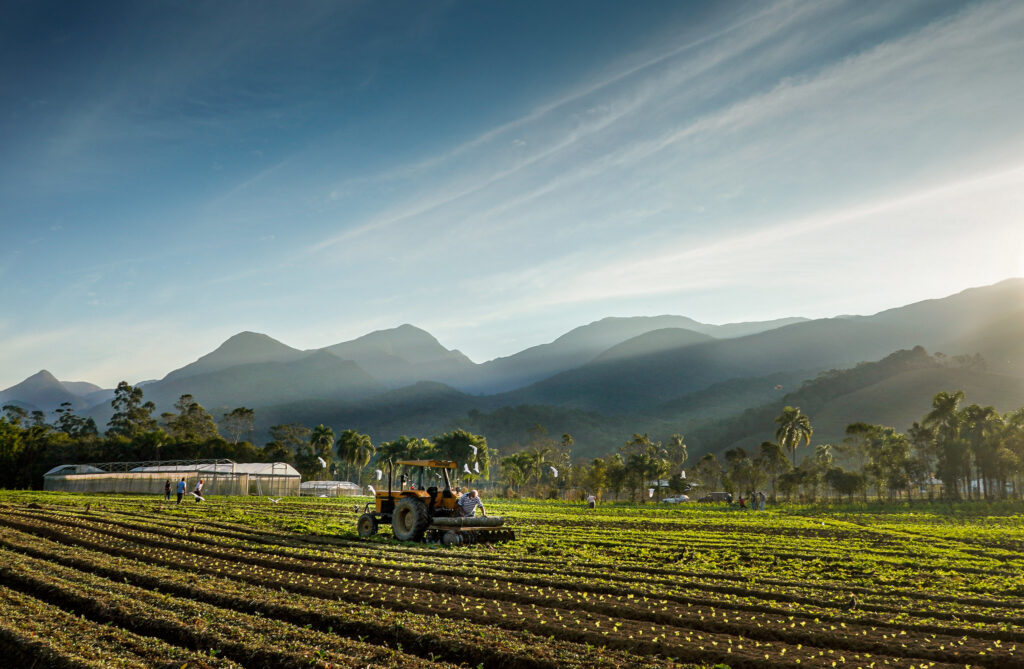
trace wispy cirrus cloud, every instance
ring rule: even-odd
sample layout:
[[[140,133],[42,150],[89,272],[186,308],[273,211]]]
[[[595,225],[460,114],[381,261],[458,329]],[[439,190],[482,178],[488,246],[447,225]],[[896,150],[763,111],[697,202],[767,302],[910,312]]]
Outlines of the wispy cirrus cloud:
[[[651,298],[661,304],[726,285],[798,285],[814,276],[825,285],[845,281],[853,263],[841,259],[857,229],[871,230],[883,251],[857,261],[881,280],[899,282],[899,248],[885,242],[925,233],[928,220],[950,220],[950,210],[965,216],[972,206],[993,216],[985,224],[1005,235],[1018,173],[1013,159],[1024,141],[1024,126],[1009,104],[994,108],[984,100],[1019,100],[1024,92],[1013,71],[1023,66],[1024,7],[1005,3],[980,3],[927,23],[909,25],[882,42],[867,39],[882,17],[840,25],[825,12],[796,13],[767,27],[750,24],[729,34],[736,43],[680,61],[658,60],[659,72],[641,68],[582,97],[548,106],[513,128],[532,150],[520,159],[474,175],[450,177],[443,169],[430,183],[431,196],[399,206],[311,247],[325,253],[343,240],[346,254],[366,253],[378,243],[397,244],[407,234],[410,256],[418,260],[446,255],[443,249],[457,244],[465,260],[454,269],[431,269],[478,321],[508,321],[515,314],[544,313],[632,298]],[[805,55],[790,37],[815,28],[841,41],[861,42],[860,49],[836,54],[831,63],[800,67]],[[806,245],[818,260],[767,270],[762,258],[782,251],[782,243]],[[942,243],[928,248],[950,262],[953,245]],[[986,279],[980,271],[956,277],[969,285]],[[476,159],[490,155],[480,143],[465,152]],[[751,78],[761,85],[745,93],[736,83]],[[971,205],[971,198],[1003,204],[994,207]],[[960,231],[949,230],[950,239],[966,240]]]
[[[319,7],[305,15],[258,4],[242,19],[234,6],[196,8],[179,41],[149,34],[154,21],[111,36],[129,58],[85,62],[81,84],[63,97],[46,90],[45,130],[10,144],[27,168],[0,167],[0,218],[14,222],[0,269],[21,312],[11,336],[61,329],[62,322],[159,323],[179,342],[196,326],[206,331],[196,350],[209,349],[223,332],[263,328],[300,346],[325,345],[374,327],[413,322],[447,334],[448,341],[480,360],[554,338],[568,328],[611,314],[682,313],[709,321],[870,310],[1020,271],[1018,158],[1024,148],[1024,4],[998,1],[713,3],[621,34],[615,43],[547,43],[552,60],[524,68],[534,48],[508,57],[507,47],[532,44],[534,18],[473,76],[474,56],[450,49],[451,37],[477,35],[482,17],[457,4],[418,9],[409,16],[381,15],[374,6]],[[69,345],[63,342],[18,349],[33,359]],[[120,348],[154,330],[125,328]],[[568,66],[567,49],[587,49],[588,61]],[[100,351],[85,329],[79,331],[89,351]],[[956,262],[967,250],[986,263]],[[21,82],[47,81],[42,71]],[[986,231],[971,237],[967,222]]]

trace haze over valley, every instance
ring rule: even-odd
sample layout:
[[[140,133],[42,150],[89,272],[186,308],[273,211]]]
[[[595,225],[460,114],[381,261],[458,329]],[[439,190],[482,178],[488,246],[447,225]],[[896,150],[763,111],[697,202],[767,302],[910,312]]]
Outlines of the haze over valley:
[[[377,441],[442,432],[460,427],[481,433],[499,450],[514,448],[537,423],[556,433],[573,433],[581,456],[610,453],[636,431],[661,439],[684,432],[694,448],[718,451],[763,440],[775,411],[795,402],[813,417],[821,439],[841,441],[846,424],[858,421],[889,424],[904,430],[941,390],[966,389],[974,400],[1006,409],[1024,405],[1024,280],[1016,279],[871,315],[812,320],[797,318],[723,325],[707,325],[682,316],[609,318],[573,329],[549,343],[480,364],[444,346],[428,332],[407,324],[316,350],[299,350],[261,333],[241,332],[195,361],[141,385],[146,399],[156,403],[157,413],[170,410],[181,395],[190,394],[217,418],[239,406],[255,409],[256,441],[264,440],[270,425],[293,423],[359,428]],[[52,414],[64,401],[102,425],[110,418],[112,390],[84,382],[62,382],[42,371],[0,393],[1,402]],[[743,414],[749,409],[761,417],[760,423]]]

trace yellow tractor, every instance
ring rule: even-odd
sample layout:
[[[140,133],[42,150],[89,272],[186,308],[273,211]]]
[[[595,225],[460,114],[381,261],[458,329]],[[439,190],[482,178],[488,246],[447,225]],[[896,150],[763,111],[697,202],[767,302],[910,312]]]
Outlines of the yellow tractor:
[[[437,542],[446,545],[460,545],[476,543],[491,543],[514,540],[515,536],[512,530],[503,528],[504,518],[496,516],[462,516],[457,494],[451,489],[449,471],[458,468],[455,462],[443,460],[403,460],[396,463],[388,462],[388,491],[376,491],[373,511],[368,503],[357,522],[357,530],[360,537],[366,538],[376,534],[381,523],[390,523],[394,537],[401,540]],[[394,463],[411,468],[412,477],[403,473],[400,477],[397,490],[393,489]]]

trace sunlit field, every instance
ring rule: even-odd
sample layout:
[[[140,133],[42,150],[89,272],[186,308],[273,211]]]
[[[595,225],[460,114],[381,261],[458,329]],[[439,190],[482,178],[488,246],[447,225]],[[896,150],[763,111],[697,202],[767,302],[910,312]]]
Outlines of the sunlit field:
[[[759,512],[695,505],[601,505],[595,510],[564,502],[486,500],[489,513],[504,515],[519,537],[512,543],[452,548],[392,541],[388,528],[370,540],[358,540],[353,527],[366,499],[211,498],[207,503],[174,504],[150,497],[1,492],[0,501],[0,646],[12,663],[52,667],[337,667],[444,666],[533,668],[655,666],[808,667],[1020,667],[1024,659],[1024,507],[972,505],[885,509],[788,507]]]

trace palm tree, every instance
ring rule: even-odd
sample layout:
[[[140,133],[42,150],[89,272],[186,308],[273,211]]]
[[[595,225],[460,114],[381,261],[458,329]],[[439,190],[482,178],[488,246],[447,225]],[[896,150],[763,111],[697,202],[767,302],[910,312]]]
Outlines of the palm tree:
[[[538,446],[527,449],[524,453],[528,464],[527,480],[534,479],[539,483],[544,474],[544,467],[550,463],[549,456],[553,448],[546,446]]]
[[[760,454],[758,458],[760,466],[764,468],[770,477],[772,486],[771,502],[774,504],[776,500],[776,483],[778,474],[786,471],[791,467],[778,443],[766,441],[760,445]]]
[[[1012,485],[1012,493],[1014,497],[1018,496],[1024,488],[1021,484],[1022,474],[1024,474],[1024,407],[1006,414],[1003,418],[1007,428],[1004,434],[1004,446],[1012,458],[1011,466],[1007,469]]]
[[[953,393],[940,392],[933,399],[933,409],[924,418],[921,424],[925,427],[937,429],[937,436],[944,441],[950,441],[958,437],[962,418],[958,409],[960,403],[965,396],[963,391],[959,390]]]
[[[354,430],[350,429],[342,432],[337,441],[337,454],[346,464],[346,478],[349,478],[350,467],[359,467],[360,473],[369,461],[375,450],[368,435],[361,434]]]
[[[796,468],[796,452],[802,441],[809,445],[813,431],[808,417],[801,413],[800,408],[786,406],[781,415],[774,420],[779,425],[775,432],[776,441],[779,446],[790,453],[793,467]]]
[[[359,480],[361,480],[363,470],[373,457],[375,449],[368,435],[362,435],[365,439],[360,440],[354,451],[353,465],[359,467]]]
[[[320,424],[313,429],[310,439],[310,444],[313,450],[313,455],[324,459],[329,464],[332,459],[332,448],[334,444],[335,436],[332,428]]]
[[[688,449],[684,441],[683,435],[677,433],[671,436],[667,450],[669,458],[675,468],[681,470],[688,458]]]
[[[968,471],[964,472],[963,455],[959,440],[962,421],[959,405],[964,398],[964,392],[959,390],[953,393],[942,391],[933,398],[932,409],[923,419],[921,423],[923,427],[933,430],[936,440],[936,449],[938,453],[938,472],[944,483],[946,496],[959,497],[959,482],[962,477],[970,481],[969,462],[965,464]]]
[[[517,492],[527,479],[527,470],[530,466],[528,459],[523,452],[500,459],[501,480],[506,487],[511,490]]]
[[[990,488],[995,476],[998,465],[998,454],[1001,446],[1000,435],[1004,424],[1001,415],[991,406],[984,407],[974,404],[962,411],[963,431],[970,444],[974,457],[977,475],[983,486],[983,494],[987,500],[990,496]]]

